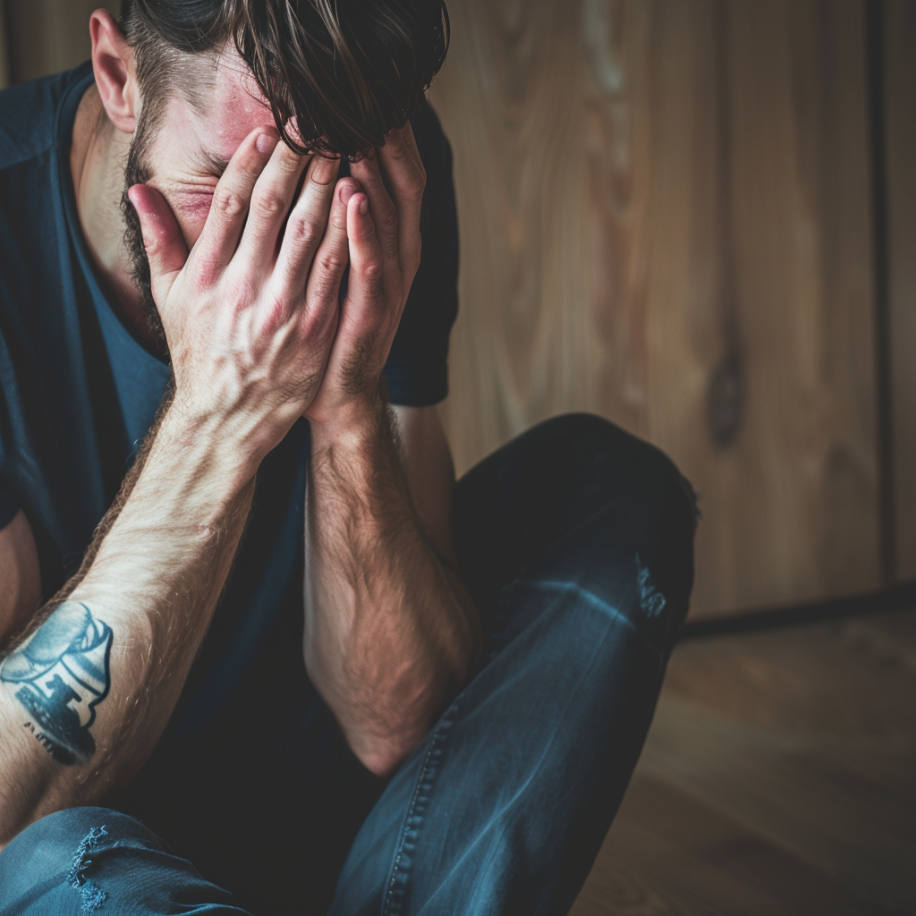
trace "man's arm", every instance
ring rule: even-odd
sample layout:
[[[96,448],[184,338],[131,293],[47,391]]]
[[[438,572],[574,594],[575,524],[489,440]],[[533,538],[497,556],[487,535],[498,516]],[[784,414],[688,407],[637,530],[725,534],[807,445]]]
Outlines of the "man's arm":
[[[306,608],[305,657],[310,676],[335,713],[354,752],[371,771],[389,776],[427,732],[445,702],[455,694],[467,678],[479,648],[476,611],[456,570],[446,557],[454,548],[437,549],[415,510],[392,429],[392,417],[382,402],[339,433],[320,429],[313,432],[306,514]]]
[[[72,591],[45,608],[31,634],[2,663],[0,679],[0,843],[6,843],[30,822],[59,808],[91,803],[130,778],[152,749],[168,719],[209,621],[239,539],[253,489],[237,470],[235,450],[223,451],[218,425],[189,424],[175,412],[168,413],[156,433],[142,471],[125,480],[123,508],[114,507],[105,521],[108,533],[96,546],[96,557]]]
[[[93,540],[82,568],[61,594],[37,615],[31,630],[0,666],[0,846],[35,819],[58,808],[93,803],[130,779],[149,754],[167,722],[210,621],[245,524],[258,465],[315,398],[335,335],[339,286],[347,255],[347,212],[360,204],[352,178],[334,184],[338,163],[314,158],[291,212],[299,181],[309,161],[277,143],[276,131],[255,131],[239,148],[219,184],[205,229],[190,255],[166,202],[154,189],[138,185],[131,189],[149,257],[154,296],[166,331],[174,374],[174,396]],[[304,226],[325,226],[324,235],[303,231]]]
[[[480,643],[476,610],[456,570],[450,531],[450,498],[454,477],[447,445],[431,436],[437,428],[429,425],[426,440],[412,429],[404,457],[415,486],[409,486],[395,439],[392,416],[379,393],[379,378],[419,257],[418,214],[425,176],[410,132],[395,135],[377,155],[354,165],[352,173],[367,191],[378,233],[366,250],[375,249],[368,266],[351,252],[351,279],[337,340],[350,336],[350,350],[363,358],[335,363],[333,350],[322,393],[306,414],[312,425],[312,451],[306,500],[305,659],[311,679],[334,712],[354,752],[369,769],[388,776],[423,737],[446,702],[462,686],[476,662]],[[419,466],[432,457],[434,463],[424,475]],[[415,425],[424,422],[408,414],[404,419]],[[380,161],[392,195],[381,178]]]
[[[395,433],[412,503],[420,524],[440,558],[452,569],[459,568],[453,533],[453,494],[456,481],[454,464],[449,443],[436,406],[419,407],[391,405],[395,420]]]

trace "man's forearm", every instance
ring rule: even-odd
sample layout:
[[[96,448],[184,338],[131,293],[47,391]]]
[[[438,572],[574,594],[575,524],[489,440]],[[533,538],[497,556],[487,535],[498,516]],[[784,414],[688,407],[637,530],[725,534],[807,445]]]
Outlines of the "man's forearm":
[[[336,715],[355,753],[372,771],[387,776],[423,737],[443,705],[465,682],[477,650],[475,608],[457,573],[444,564],[424,533],[413,508],[386,405],[380,405],[331,430],[313,424],[311,460],[306,505],[306,597],[305,658],[310,677]]]
[[[37,619],[43,620],[5,659],[0,669],[0,846],[38,817],[56,809],[99,801],[110,789],[129,780],[150,753],[167,722],[207,628],[234,555],[250,504],[254,470],[236,458],[213,421],[185,419],[175,406],[168,411],[92,543],[82,570]]]

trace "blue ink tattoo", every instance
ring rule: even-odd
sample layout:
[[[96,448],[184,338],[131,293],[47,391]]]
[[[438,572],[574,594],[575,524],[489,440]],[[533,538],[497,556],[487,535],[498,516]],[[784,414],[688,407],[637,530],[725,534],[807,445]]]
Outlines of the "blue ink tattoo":
[[[15,695],[33,718],[34,724],[28,723],[39,740],[55,760],[63,764],[86,763],[97,747],[89,731],[95,719],[95,707],[108,693],[110,685],[109,657],[113,634],[111,628],[94,616],[83,603],[68,601],[59,606],[26,643],[17,648],[0,666],[0,681],[19,685]]]

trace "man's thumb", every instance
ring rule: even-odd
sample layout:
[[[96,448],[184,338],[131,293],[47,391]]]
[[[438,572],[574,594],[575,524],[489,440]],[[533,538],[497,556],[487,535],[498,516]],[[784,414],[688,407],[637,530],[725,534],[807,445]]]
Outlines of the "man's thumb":
[[[144,243],[150,267],[153,297],[157,307],[161,308],[175,279],[188,257],[188,249],[176,220],[167,203],[160,193],[147,185],[137,184],[128,189],[128,196],[138,215]]]

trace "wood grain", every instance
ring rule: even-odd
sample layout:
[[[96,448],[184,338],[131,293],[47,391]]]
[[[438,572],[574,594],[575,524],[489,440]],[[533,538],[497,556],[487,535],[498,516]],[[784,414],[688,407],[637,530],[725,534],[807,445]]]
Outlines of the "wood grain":
[[[897,547],[897,574],[902,579],[916,579],[916,5],[908,0],[887,0],[884,5],[886,165],[889,248],[888,253],[894,459],[894,481]]]
[[[432,95],[454,145],[462,243],[461,308],[451,355],[452,395],[443,410],[460,471],[529,425],[551,414],[580,409],[599,413],[666,449],[697,486],[705,517],[699,530],[694,616],[822,598],[878,585],[874,355],[862,5],[858,0],[749,3],[708,0],[570,0],[452,0],[453,48]]]
[[[613,826],[572,912],[574,916],[649,914],[892,914],[916,912],[916,885],[911,876],[916,850],[916,610],[833,623],[686,642],[676,648],[645,750]]]

